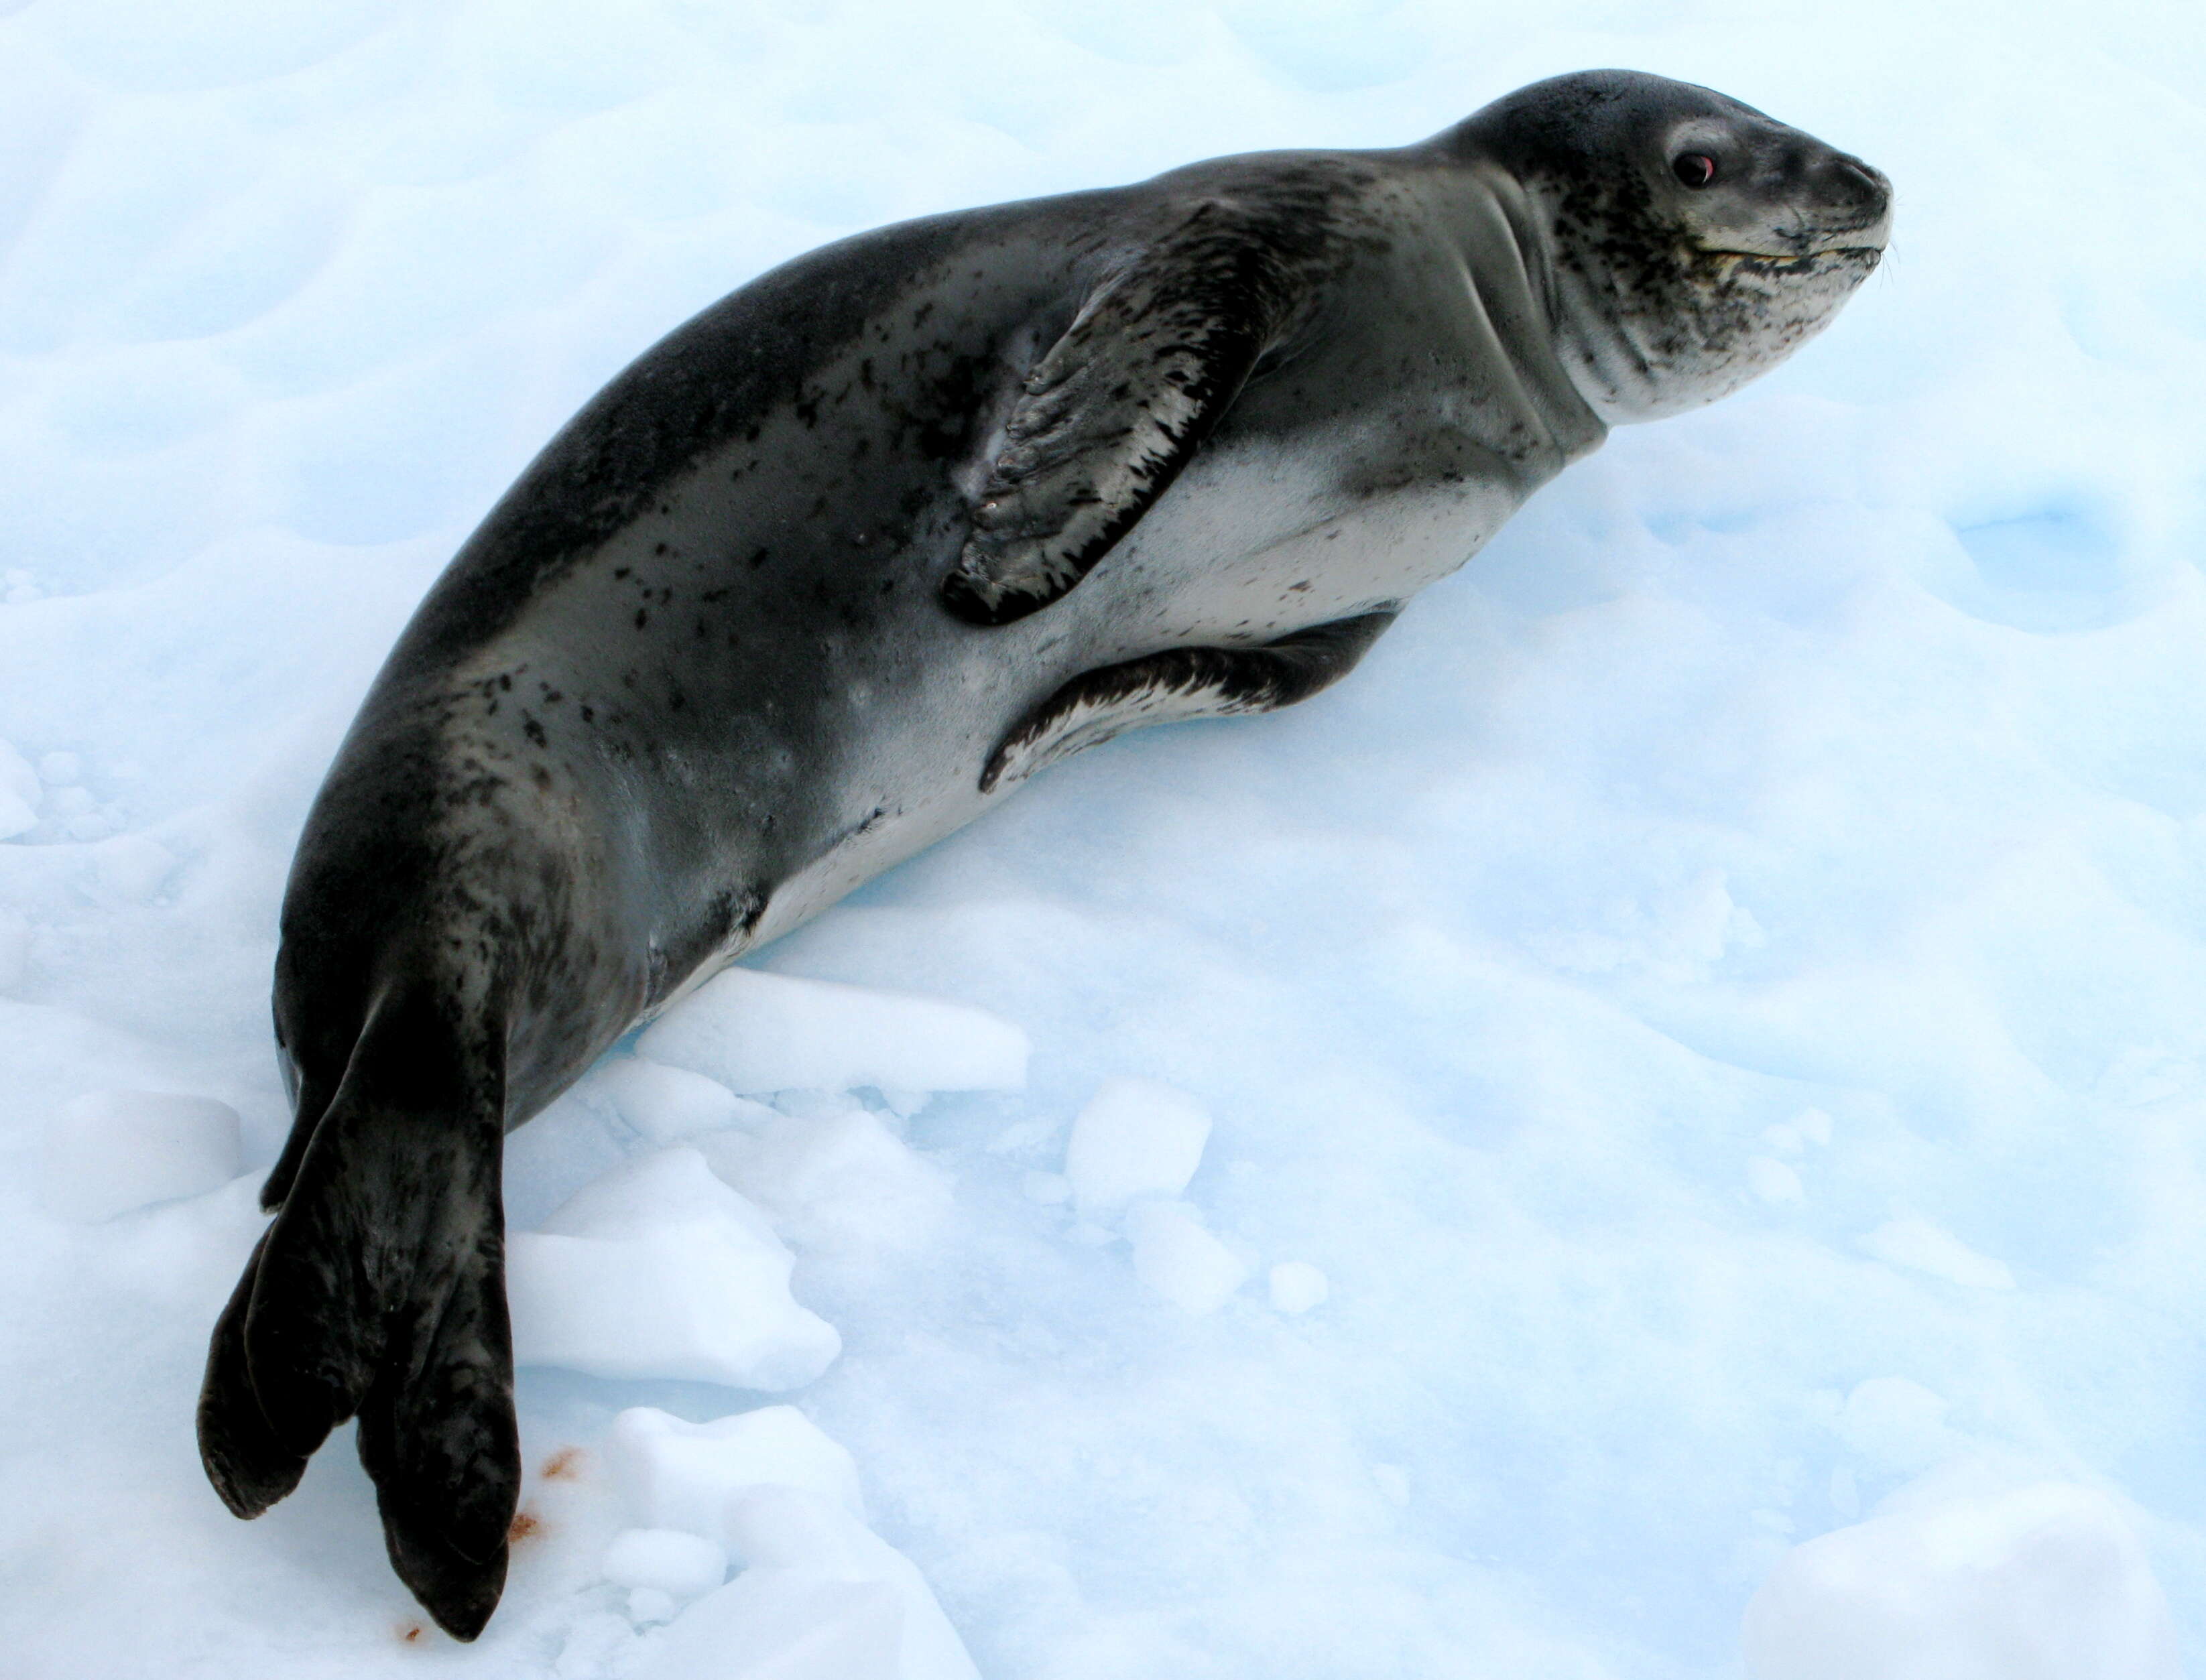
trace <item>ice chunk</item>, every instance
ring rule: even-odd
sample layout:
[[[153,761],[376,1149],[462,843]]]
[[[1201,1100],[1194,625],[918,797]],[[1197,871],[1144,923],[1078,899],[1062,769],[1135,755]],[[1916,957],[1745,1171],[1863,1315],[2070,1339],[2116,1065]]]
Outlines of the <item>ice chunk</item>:
[[[815,1119],[773,1114],[763,1132],[728,1131],[700,1139],[698,1147],[717,1173],[772,1215],[778,1228],[806,1247],[867,1249],[910,1248],[929,1239],[949,1217],[953,1205],[951,1182],[946,1171],[920,1156],[891,1132],[878,1116],[853,1103],[841,1111]]]
[[[1761,1200],[1770,1205],[1799,1204],[1804,1200],[1804,1189],[1797,1170],[1772,1156],[1759,1156],[1749,1160],[1747,1170],[1748,1186]]]
[[[1946,1499],[1880,1516],[1796,1546],[1778,1563],[1746,1609],[1742,1635],[1745,1665],[1753,1680],[2177,1680],[2180,1671],[2168,1606],[2137,1539],[2111,1498],[2077,1485],[2042,1482],[2000,1493]]]
[[[1070,1181],[1060,1174],[1030,1170],[1023,1176],[1022,1185],[1023,1192],[1028,1199],[1045,1206],[1061,1205],[1070,1199],[1071,1193]]]
[[[27,966],[31,934],[29,920],[14,908],[0,905],[0,992],[9,992],[21,983]]]
[[[1875,1259],[1929,1274],[1966,1287],[2004,1290],[2015,1288],[2013,1275],[2005,1264],[1971,1249],[1946,1230],[1919,1217],[1908,1215],[1890,1221],[1860,1239],[1861,1247]]]
[[[141,835],[124,835],[108,840],[95,848],[92,853],[98,885],[109,898],[140,903],[152,897],[176,867],[176,857],[157,842]]]
[[[1372,1466],[1372,1480],[1384,1498],[1398,1508],[1406,1508],[1410,1502],[1413,1492],[1408,1475],[1399,1466],[1381,1463]]]
[[[619,1586],[660,1593],[677,1603],[689,1601],[721,1585],[727,1576],[728,1560],[724,1546],[717,1540],[676,1528],[637,1528],[621,1531],[607,1548],[602,1568],[605,1578]]]
[[[1104,1081],[1076,1119],[1066,1153],[1065,1175],[1083,1212],[1108,1211],[1141,1197],[1176,1198],[1185,1189],[1199,1165],[1213,1122],[1207,1111],[1189,1094],[1151,1080],[1115,1076]]]
[[[12,744],[0,739],[0,840],[13,837],[37,825],[38,808],[43,797],[43,786],[37,772]]]
[[[1329,1283],[1324,1272],[1314,1265],[1300,1261],[1285,1261],[1271,1266],[1268,1275],[1269,1302],[1277,1311],[1297,1315],[1317,1308],[1329,1298]]]
[[[516,1364],[554,1366],[613,1379],[679,1379],[771,1391],[795,1388],[818,1377],[840,1350],[834,1328],[795,1302],[788,1288],[794,1260],[756,1209],[714,1177],[695,1149],[677,1147],[634,1161],[582,1189],[534,1233],[516,1234],[508,1242],[509,1290]]]
[[[152,1203],[203,1194],[232,1180],[241,1171],[239,1115],[227,1105],[207,1098],[120,1090],[92,1093],[65,1105],[50,1122],[44,1141],[44,1176],[48,1204],[66,1217],[86,1222],[100,1221]]]
[[[1249,1269],[1185,1209],[1172,1204],[1143,1203],[1131,1210],[1125,1221],[1136,1272],[1142,1283],[1191,1316],[1214,1311],[1242,1287]]]
[[[1950,1403],[1942,1397],[1907,1378],[1891,1376],[1866,1379],[1852,1389],[1834,1426],[1837,1433],[1854,1452],[1880,1467],[1903,1474],[1915,1474],[1963,1449],[1966,1439],[1945,1423]]]
[[[667,1145],[688,1137],[741,1125],[758,1126],[775,1117],[767,1106],[737,1096],[719,1082],[685,1069],[636,1057],[625,1057],[609,1062],[593,1073],[581,1093],[587,1101],[604,1100],[633,1129],[653,1144]]]
[[[552,1680],[599,1680],[610,1672],[616,1672],[623,1655],[634,1647],[636,1635],[627,1619],[609,1611],[582,1614],[569,1625],[549,1671]]]
[[[571,1089],[505,1139],[503,1177],[509,1230],[534,1230],[581,1189],[628,1163],[634,1153],[633,1138],[606,1106],[593,1105]]]
[[[747,1567],[736,1579],[695,1603],[676,1621],[638,1671],[641,1680],[978,1680],[976,1669],[918,1570],[833,1500],[802,1487],[776,1486],[755,1489],[731,1511],[731,1535]]]
[[[652,1408],[630,1409],[616,1418],[605,1449],[619,1495],[632,1518],[648,1526],[623,1534],[607,1556],[606,1575],[618,1583],[678,1597],[728,1552],[744,1566],[741,1577],[701,1600],[680,1618],[643,1672],[690,1680],[736,1677],[778,1680],[965,1680],[975,1671],[916,1569],[864,1528],[862,1496],[851,1457],[793,1407],[775,1406],[695,1425]],[[694,1536],[695,1551],[676,1544]]]
[[[695,1605],[677,1621],[638,1671],[638,1680],[906,1680],[927,1671],[906,1667],[903,1660],[904,1606],[893,1586],[885,1582],[846,1581],[796,1570],[751,1570]]]
[[[741,1093],[795,1089],[844,1091],[866,1086],[896,1091],[909,1103],[915,1092],[1024,1087],[1028,1044],[1020,1029],[983,1010],[938,999],[777,974],[741,967],[728,969],[644,1033],[636,1047],[640,1056],[706,1075]]]
[[[615,1419],[605,1448],[614,1482],[629,1519],[645,1528],[683,1531],[724,1548],[729,1545],[729,1513],[734,1503],[761,1486],[778,1485],[808,1488],[863,1520],[864,1510],[855,1463],[850,1454],[794,1407],[779,1404],[696,1425],[648,1406],[625,1410]]]

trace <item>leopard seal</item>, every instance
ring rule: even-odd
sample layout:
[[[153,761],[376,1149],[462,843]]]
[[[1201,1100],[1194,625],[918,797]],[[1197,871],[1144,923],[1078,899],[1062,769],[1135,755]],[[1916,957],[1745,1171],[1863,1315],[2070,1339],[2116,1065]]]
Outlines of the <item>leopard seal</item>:
[[[986,811],[1046,764],[1137,724],[1291,705],[1341,677],[1419,588],[1460,566],[1535,489],[1623,424],[1713,401],[1776,363],[1824,325],[1878,260],[1889,223],[1888,183],[1861,162],[1707,88],[1607,70],[1530,86],[1427,141],[1390,151],[1268,152],[1193,164],[1140,184],[924,218],[836,242],[753,281],[651,349],[585,408],[526,469],[430,591],[374,682],[306,820],[283,906],[273,1016],[295,1123],[263,1194],[274,1214],[213,1333],[198,1421],[205,1468],[230,1508],[251,1517],[288,1493],[331,1427],[355,1415],[394,1567],[441,1626],[472,1639],[498,1601],[520,1478],[503,1268],[500,1141],[683,989]]]

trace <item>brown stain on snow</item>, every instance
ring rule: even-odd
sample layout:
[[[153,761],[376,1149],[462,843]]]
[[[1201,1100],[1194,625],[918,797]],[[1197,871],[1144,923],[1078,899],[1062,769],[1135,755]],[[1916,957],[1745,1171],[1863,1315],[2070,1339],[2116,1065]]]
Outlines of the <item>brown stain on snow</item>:
[[[587,1455],[580,1447],[568,1446],[556,1451],[545,1463],[540,1473],[543,1479],[552,1480],[580,1480],[587,1463]]]

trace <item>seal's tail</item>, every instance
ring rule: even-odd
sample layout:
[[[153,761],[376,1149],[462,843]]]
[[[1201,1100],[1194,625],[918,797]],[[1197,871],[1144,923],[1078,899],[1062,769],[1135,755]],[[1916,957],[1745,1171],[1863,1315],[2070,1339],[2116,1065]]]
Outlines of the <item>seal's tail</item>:
[[[310,1457],[332,1428],[357,1412],[359,1454],[374,1482],[394,1569],[441,1626],[463,1641],[480,1632],[501,1594],[521,1474],[505,1292],[500,1169],[504,1114],[501,1036],[450,998],[417,990],[386,994],[373,1009],[335,1093],[319,1117],[301,1109],[292,1145],[269,1189],[283,1206],[257,1248],[215,1330],[198,1415],[202,1459],[215,1488],[236,1516],[253,1517],[293,1490]]]

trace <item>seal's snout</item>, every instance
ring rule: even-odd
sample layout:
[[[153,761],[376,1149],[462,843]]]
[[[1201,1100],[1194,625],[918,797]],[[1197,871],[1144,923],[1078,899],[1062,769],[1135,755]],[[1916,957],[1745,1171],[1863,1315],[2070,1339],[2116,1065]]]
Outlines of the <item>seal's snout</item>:
[[[1850,154],[1832,152],[1810,171],[1810,183],[1826,208],[1826,219],[1833,231],[1854,235],[1854,242],[1882,246],[1893,199],[1890,182],[1881,172]]]

